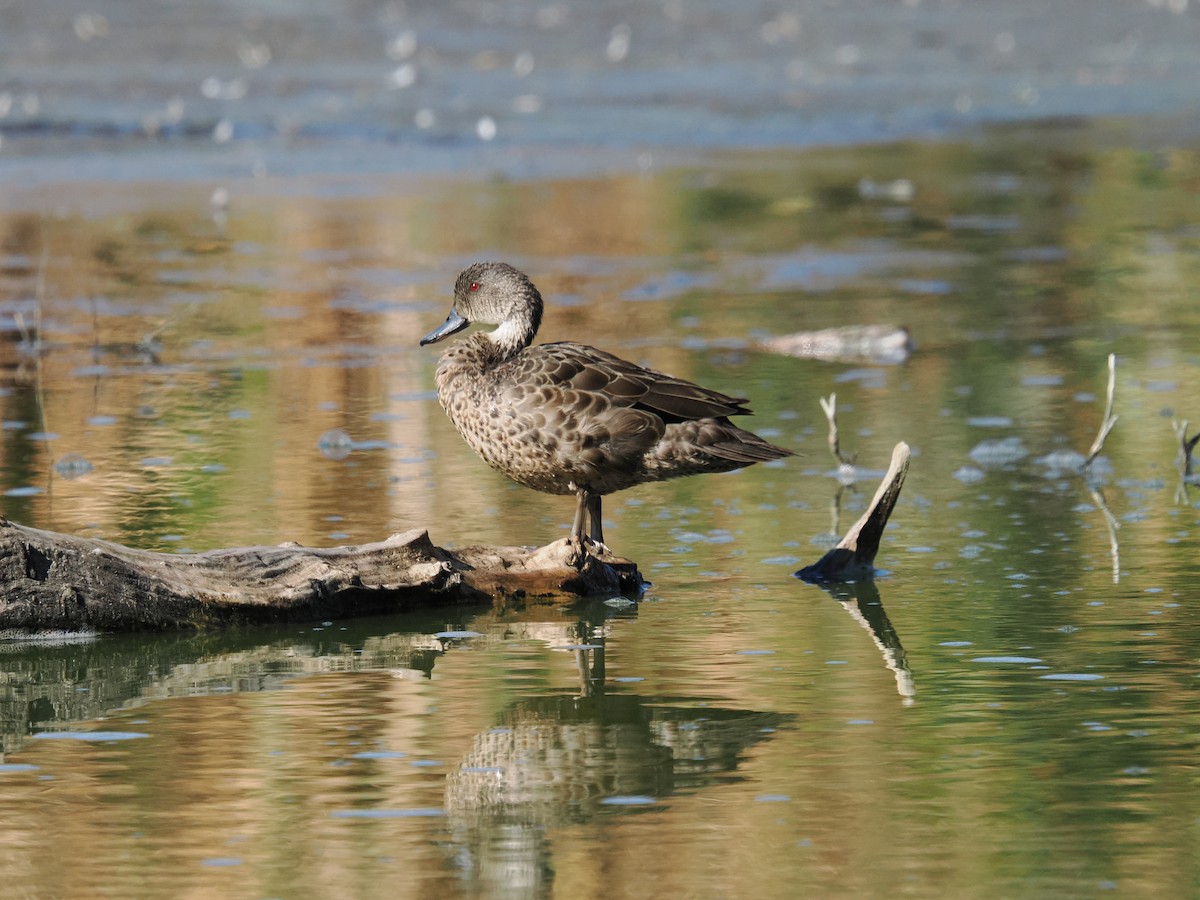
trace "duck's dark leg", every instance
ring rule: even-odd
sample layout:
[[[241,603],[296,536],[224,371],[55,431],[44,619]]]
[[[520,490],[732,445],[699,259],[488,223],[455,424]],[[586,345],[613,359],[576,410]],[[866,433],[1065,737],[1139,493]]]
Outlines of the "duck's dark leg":
[[[587,510],[590,521],[590,537],[593,542],[599,545],[604,545],[602,518],[602,494],[587,492],[586,497]]]
[[[578,542],[582,547],[584,540],[584,529],[585,511],[589,509],[589,494],[585,489],[580,489],[576,491],[577,501],[577,505],[571,529],[570,539]]]

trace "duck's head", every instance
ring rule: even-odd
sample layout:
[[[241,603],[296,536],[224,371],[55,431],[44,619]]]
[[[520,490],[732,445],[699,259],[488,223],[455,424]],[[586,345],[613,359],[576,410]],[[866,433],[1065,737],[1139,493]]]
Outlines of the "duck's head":
[[[476,323],[499,326],[489,336],[493,343],[515,352],[531,342],[540,324],[543,310],[543,301],[537,289],[525,275],[510,265],[498,262],[480,262],[470,266],[459,275],[455,288],[453,306],[445,322],[419,341],[422,346],[437,342]]]

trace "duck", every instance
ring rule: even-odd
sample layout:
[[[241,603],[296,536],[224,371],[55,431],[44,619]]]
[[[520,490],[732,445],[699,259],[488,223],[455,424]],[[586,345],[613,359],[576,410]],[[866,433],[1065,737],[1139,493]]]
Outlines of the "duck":
[[[476,324],[496,326],[450,344],[438,361],[435,377],[438,401],[465,442],[494,469],[520,485],[549,494],[575,496],[577,502],[568,540],[605,552],[602,517],[602,497],[641,484],[706,473],[719,473],[794,455],[730,421],[733,416],[751,415],[747,401],[641,366],[594,347],[574,342],[533,344],[544,315],[543,297],[528,276],[506,262],[485,261],[471,264],[457,277],[451,309],[444,323],[420,340],[421,347],[437,343]]]

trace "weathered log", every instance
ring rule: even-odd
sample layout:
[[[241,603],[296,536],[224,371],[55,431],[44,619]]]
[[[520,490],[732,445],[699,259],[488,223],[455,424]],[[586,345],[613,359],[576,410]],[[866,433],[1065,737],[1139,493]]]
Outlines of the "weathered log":
[[[796,577],[812,582],[854,581],[872,577],[875,571],[874,562],[882,535],[902,488],[908,469],[910,450],[906,443],[900,442],[894,448],[890,466],[865,513],[849,530],[839,543],[816,563],[796,572]]]
[[[896,365],[905,362],[913,351],[913,341],[910,333],[905,327],[889,325],[852,325],[805,332],[800,332],[765,339],[760,343],[764,349],[790,356],[815,359],[828,362],[865,363],[879,365]]]
[[[582,552],[577,544],[562,540],[538,549],[510,547],[470,547],[452,551],[435,546],[425,530],[414,530],[361,546],[311,548],[292,543],[181,555],[136,550],[110,542],[55,533],[0,520],[0,638],[25,635],[31,632],[122,632],[351,616],[402,611],[418,607],[501,601],[558,601],[599,594],[639,594],[643,583],[634,563],[615,557]]]

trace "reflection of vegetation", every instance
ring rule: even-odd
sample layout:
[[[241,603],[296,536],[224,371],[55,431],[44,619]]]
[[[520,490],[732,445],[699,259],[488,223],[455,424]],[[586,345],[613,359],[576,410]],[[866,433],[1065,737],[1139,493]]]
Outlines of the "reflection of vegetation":
[[[233,203],[224,231],[210,221],[207,191],[180,195],[179,206],[87,219],[12,215],[0,221],[13,260],[39,258],[43,241],[51,248],[47,281],[47,425],[60,439],[40,445],[15,428],[4,435],[5,488],[43,484],[56,456],[78,451],[96,466],[88,477],[55,485],[55,497],[6,498],[5,512],[61,530],[84,530],[152,547],[164,533],[182,534],[191,548],[288,538],[326,543],[331,533],[372,540],[384,531],[425,523],[454,539],[466,512],[481,530],[463,540],[548,540],[562,516],[542,499],[524,500],[458,450],[428,396],[432,362],[409,345],[427,323],[429,298],[449,291],[438,260],[489,249],[526,258],[546,278],[548,340],[580,338],[670,372],[755,398],[756,426],[778,429],[778,442],[797,447],[813,421],[812,397],[828,394],[842,368],[758,355],[743,348],[749,334],[903,320],[917,337],[918,355],[875,387],[839,384],[849,434],[868,427],[884,446],[919,429],[939,475],[951,470],[981,434],[960,425],[969,416],[1008,416],[1033,449],[1085,445],[1095,424],[1073,400],[1118,339],[1134,379],[1148,355],[1175,368],[1200,320],[1191,298],[1197,156],[1186,149],[1152,155],[1094,148],[1086,131],[1013,130],[971,144],[927,143],[738,155],[711,167],[571,181],[398,191],[386,199],[260,197],[253,205]],[[761,502],[807,503],[792,467],[707,486],[689,483],[643,489],[636,496],[706,511],[732,493]],[[974,510],[993,532],[1020,514],[1041,544],[1072,519],[1067,495],[1017,491],[1004,510]],[[160,366],[105,357],[106,372],[80,378],[95,345],[135,339],[168,320]],[[1132,427],[1109,448],[1115,467],[1134,473],[1166,450],[1131,439],[1155,433],[1152,406],[1123,410]],[[317,435],[335,426],[378,446],[337,464],[314,451]],[[0,299],[0,311],[28,305],[35,272],[12,265]],[[790,512],[781,524],[744,516],[735,524],[757,539],[786,531],[801,540],[809,524]],[[33,422],[29,386],[16,383],[0,401],[6,419]],[[630,303],[640,285],[686,269],[681,292]],[[621,513],[657,549],[671,527]],[[15,347],[3,344],[0,365],[15,366]],[[1046,387],[1022,384],[1028,376],[1062,380]],[[171,467],[142,467],[146,457],[173,459]],[[911,184],[911,194],[861,186]],[[113,426],[88,425],[96,415],[114,417]]]
[[[748,192],[725,188],[702,188],[685,195],[685,201],[680,213],[689,221],[700,223],[718,223],[723,224],[738,220],[755,219],[761,217],[768,204],[766,199]]]
[[[862,198],[853,179],[841,182],[830,182],[819,185],[814,193],[817,200],[822,210],[828,213],[843,214],[861,206]]]
[[[1171,187],[1172,182],[1167,163],[1159,154],[1143,152],[1133,155],[1134,177],[1138,187],[1159,190]]]
[[[84,894],[113,875],[107,848],[145,861],[129,877],[196,871],[199,854],[242,854],[258,893],[301,896],[323,883],[366,897],[406,882],[415,894],[450,894],[510,861],[567,897],[656,880],[669,892],[682,872],[729,894],[753,871],[767,894],[872,895],[902,886],[937,895],[1079,893],[1110,880],[1123,891],[1175,897],[1193,890],[1194,752],[1180,723],[1194,720],[1194,517],[1186,504],[1169,511],[1163,474],[1180,447],[1168,424],[1196,394],[1199,155],[1189,148],[1151,154],[1098,143],[1089,128],[992,132],[975,141],[741,154],[701,167],[572,181],[372,186],[369,197],[260,196],[231,206],[224,236],[208,221],[207,189],[156,195],[164,209],[63,218],[0,213],[5,259],[0,271],[0,418],[32,424],[3,433],[4,488],[46,484],[56,457],[78,451],[96,467],[79,480],[55,479],[53,496],[3,497],[3,513],[39,525],[151,544],[169,530],[195,548],[288,539],[330,544],[427,524],[438,541],[532,542],[555,537],[566,507],[510,488],[463,449],[429,394],[434,362],[410,345],[443,313],[449,277],[484,247],[546,275],[548,340],[581,339],[664,370],[755,398],[753,424],[808,455],[782,467],[639,488],[609,510],[615,542],[645,563],[660,601],[614,636],[607,691],[582,691],[571,659],[544,646],[579,640],[569,621],[519,622],[507,610],[474,627],[513,639],[451,649],[429,638],[447,623],[269,631],[10,648],[0,654],[6,747],[44,770],[4,774],[9,872],[61,895]],[[879,649],[821,594],[811,603],[768,557],[816,557],[809,538],[826,527],[827,459],[816,399],[837,390],[844,442],[872,460],[903,438],[919,452],[904,502],[920,509],[884,540],[889,610],[903,621],[904,646],[871,603],[846,609],[873,630]],[[906,364],[883,373],[756,354],[752,335],[884,321],[908,324],[919,348]],[[1098,374],[1112,351],[1123,359],[1105,497],[1121,527],[1125,572],[1114,587],[1108,518],[1086,503],[1077,479],[1034,462],[1052,449],[1086,449],[1101,419]],[[49,244],[43,362],[48,442],[28,440],[38,408],[21,359],[12,313],[32,309],[43,239]],[[28,742],[29,729],[62,727],[130,704],[155,737],[129,749]],[[471,794],[469,761],[516,751],[519,735],[546,779],[521,796],[511,783]],[[975,483],[951,478],[982,439],[1015,435],[1031,452],[1025,461],[986,468]],[[453,801],[458,811],[436,819],[371,822],[331,820],[330,810],[435,807]],[[167,319],[159,365],[93,354],[93,346],[135,341]],[[333,462],[316,450],[317,435],[334,426],[383,446]],[[651,816],[623,815],[599,802],[610,789],[664,793]],[[446,767],[425,769],[351,757],[381,747],[420,751]],[[910,664],[919,675],[922,702],[902,708],[879,654],[902,686]],[[912,182],[911,201],[860,191],[861,179]],[[65,877],[49,846],[98,846]],[[683,289],[647,300],[638,287],[681,271]],[[974,658],[1008,653],[1039,658],[1045,669],[977,663]],[[297,673],[341,670],[268,694],[255,693]],[[1092,684],[1040,680],[1062,673],[1105,676]],[[218,695],[142,706],[145,698]],[[763,739],[783,714],[798,724]],[[171,457],[172,467],[142,467],[145,457]]]

